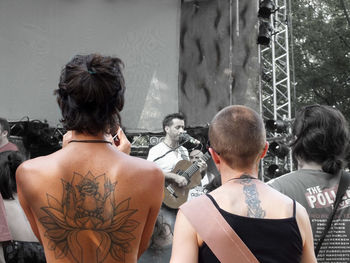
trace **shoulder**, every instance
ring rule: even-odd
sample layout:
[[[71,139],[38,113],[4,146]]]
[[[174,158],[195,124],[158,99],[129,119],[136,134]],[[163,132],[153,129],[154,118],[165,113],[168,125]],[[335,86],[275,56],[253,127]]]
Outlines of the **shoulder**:
[[[305,240],[305,236],[308,231],[310,227],[310,223],[309,216],[305,208],[301,204],[296,201],[295,200],[296,206],[296,220],[303,240]]]
[[[17,172],[17,173],[21,174],[27,172],[40,172],[46,169],[51,165],[55,164],[57,162],[53,161],[55,160],[54,156],[57,152],[46,156],[42,156],[31,159],[25,161],[18,167]]]
[[[166,148],[167,148],[165,144],[162,142],[159,143],[151,148],[149,151],[150,152],[154,152],[164,150]]]
[[[159,154],[159,153],[165,151],[165,147],[164,143],[160,142],[162,143],[159,143],[151,148],[150,149],[148,153],[148,155],[147,159],[151,161],[153,161],[152,159],[157,156],[154,155]]]
[[[28,189],[33,188],[34,190],[42,188],[42,184],[46,179],[52,175],[52,172],[56,170],[59,166],[59,165],[52,156],[53,154],[50,155],[39,157],[25,161],[17,168],[16,173],[16,177],[17,185],[20,187],[24,186]]]
[[[298,171],[294,171],[289,173],[288,173],[273,179],[267,182],[267,184],[274,188],[278,190],[280,190],[289,185],[292,183],[297,181],[300,174]]]
[[[125,162],[122,163],[123,169],[129,172],[134,175],[135,178],[139,178],[141,180],[151,181],[153,184],[158,182],[159,183],[163,184],[164,177],[163,173],[159,167],[154,163],[141,158],[131,156],[123,154],[123,158],[125,158]]]

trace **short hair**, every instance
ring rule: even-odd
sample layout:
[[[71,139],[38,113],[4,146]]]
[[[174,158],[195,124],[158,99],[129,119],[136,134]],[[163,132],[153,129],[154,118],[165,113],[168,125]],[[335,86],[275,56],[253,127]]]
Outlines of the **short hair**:
[[[246,168],[250,166],[255,162],[258,155],[263,151],[266,141],[266,134],[264,124],[262,118],[253,110],[247,107],[239,105],[226,107],[216,114],[209,127],[209,137],[210,145],[231,168]]]
[[[297,113],[292,128],[294,139],[291,144],[293,157],[294,161],[301,160],[308,162],[314,162],[322,165],[322,171],[336,175],[344,165],[349,146],[349,134],[348,123],[340,111],[335,108],[328,106],[315,104],[303,107]]]
[[[20,152],[14,151],[7,151],[0,153],[0,192],[3,199],[14,199],[14,198],[13,194],[17,192],[16,181],[16,171],[19,165],[24,161],[24,157],[23,156]]]
[[[163,130],[165,133],[165,127],[167,126],[171,126],[173,121],[173,119],[179,119],[185,121],[185,118],[183,114],[181,113],[174,113],[167,115],[163,120]]]
[[[11,136],[10,135],[10,126],[7,120],[3,118],[0,118],[0,126],[2,127],[0,127],[3,131],[7,131],[7,137]]]
[[[62,70],[59,83],[59,88],[54,91],[63,116],[61,120],[65,129],[70,130],[75,130],[79,132],[87,132],[94,135],[102,131],[105,132],[116,131],[121,122],[120,112],[123,108],[124,102],[125,83],[123,75],[121,71],[124,65],[122,61],[116,57],[103,56],[99,54],[92,54],[88,55],[77,55],[69,62],[65,66]]]

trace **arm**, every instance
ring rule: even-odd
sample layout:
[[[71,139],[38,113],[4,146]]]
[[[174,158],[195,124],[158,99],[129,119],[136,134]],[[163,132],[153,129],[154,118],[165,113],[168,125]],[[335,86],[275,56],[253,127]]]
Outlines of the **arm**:
[[[301,263],[308,263],[317,262],[314,251],[314,247],[313,236],[311,226],[308,215],[304,207],[297,203],[296,212],[296,217],[299,228],[303,241],[303,247]]]
[[[42,243],[39,232],[38,227],[36,223],[35,218],[31,210],[31,208],[29,204],[31,199],[27,196],[28,191],[26,182],[32,180],[32,179],[27,178],[26,174],[28,173],[24,167],[25,162],[17,169],[16,174],[17,189],[18,197],[20,203],[23,210],[24,211],[33,231],[33,232],[40,242],[41,243]]]
[[[180,175],[179,175],[171,172],[168,172],[164,173],[164,175],[166,180],[171,180],[175,182],[180,187],[186,186],[188,182],[186,178]]]
[[[121,128],[120,126],[117,132],[116,137],[114,140],[114,144],[117,146],[118,150],[119,150],[127,154],[130,154],[131,150],[131,144],[129,140],[127,138],[125,134]]]
[[[198,262],[198,245],[197,234],[195,230],[187,219],[179,209],[176,220],[175,225],[173,242],[171,258],[170,263],[193,263]]]
[[[152,198],[152,204],[150,208],[141,238],[138,255],[138,259],[142,254],[148,247],[150,238],[151,238],[156,220],[163,200],[164,190],[164,177],[160,169],[155,169],[153,173],[154,174],[154,178],[151,185],[152,185],[152,195],[150,195]],[[158,191],[154,190],[157,189]]]

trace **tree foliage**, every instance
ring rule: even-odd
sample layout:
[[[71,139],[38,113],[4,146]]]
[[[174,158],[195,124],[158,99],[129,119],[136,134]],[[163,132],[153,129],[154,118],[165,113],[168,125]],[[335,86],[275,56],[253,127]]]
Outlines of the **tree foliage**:
[[[292,6],[293,38],[295,69],[296,99],[294,103],[297,108],[303,105],[316,103],[329,105],[337,107],[350,121],[350,21],[349,14],[350,2],[343,0],[292,0]]]

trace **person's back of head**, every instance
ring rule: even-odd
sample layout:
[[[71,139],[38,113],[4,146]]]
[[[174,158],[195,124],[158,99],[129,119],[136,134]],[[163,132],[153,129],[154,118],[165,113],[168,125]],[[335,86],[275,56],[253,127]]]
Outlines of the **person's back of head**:
[[[251,166],[256,161],[259,154],[261,154],[265,146],[266,140],[265,130],[263,121],[259,114],[247,107],[236,105],[226,107],[216,114],[209,127],[209,135],[210,147],[229,165],[233,168],[245,168]]]
[[[14,193],[17,193],[16,178],[16,171],[19,165],[24,161],[24,157],[23,156],[20,152],[12,151],[8,151],[0,153],[0,192],[4,200],[5,199],[14,199]]]
[[[349,133],[348,124],[341,112],[333,107],[321,105],[310,105],[299,110],[295,118],[292,131],[295,138],[291,145],[294,159],[299,162],[313,162],[322,165],[322,170],[328,173],[335,174],[343,167],[349,144]]]
[[[91,54],[89,55],[76,55],[71,61],[66,64],[61,73],[59,87],[54,93],[56,95],[63,117],[61,121],[67,130],[74,130],[95,135],[101,132],[114,132],[120,124],[120,112],[123,108],[125,87],[124,78],[121,71],[123,66],[122,62],[119,58],[106,56],[102,56],[98,54]]]

